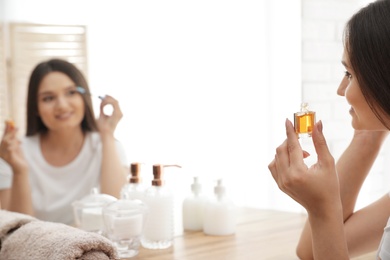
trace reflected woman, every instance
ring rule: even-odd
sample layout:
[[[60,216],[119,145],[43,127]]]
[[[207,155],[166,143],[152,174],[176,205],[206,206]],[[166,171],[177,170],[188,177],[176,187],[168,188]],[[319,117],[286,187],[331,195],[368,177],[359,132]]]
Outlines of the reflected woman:
[[[26,136],[19,140],[17,136],[17,129],[12,124],[6,123],[4,134],[0,145],[0,196],[3,209],[31,215],[43,220],[73,224],[73,215],[70,203],[87,195],[93,187],[99,187],[101,193],[119,197],[121,188],[125,184],[128,165],[123,147],[114,137],[114,132],[122,116],[118,102],[112,96],[105,96],[100,105],[100,116],[96,120],[93,112],[91,98],[87,81],[80,71],[72,63],[59,59],[51,59],[37,65],[31,74],[28,87],[27,112],[27,127]],[[111,115],[104,114],[103,108],[107,105],[111,105],[114,109]]]

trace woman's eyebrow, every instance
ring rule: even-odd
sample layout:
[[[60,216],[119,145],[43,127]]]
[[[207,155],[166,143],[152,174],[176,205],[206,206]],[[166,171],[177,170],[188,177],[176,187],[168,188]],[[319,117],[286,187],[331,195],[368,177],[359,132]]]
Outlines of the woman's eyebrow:
[[[347,69],[349,67],[347,63],[343,60],[341,62]]]
[[[39,97],[41,95],[46,95],[54,93],[51,91],[45,91],[38,93]]]
[[[37,94],[39,95],[52,94],[55,92],[51,90],[45,90],[47,91],[43,91],[39,93]],[[71,89],[76,89],[76,85],[70,85],[63,90],[66,91],[67,91]]]

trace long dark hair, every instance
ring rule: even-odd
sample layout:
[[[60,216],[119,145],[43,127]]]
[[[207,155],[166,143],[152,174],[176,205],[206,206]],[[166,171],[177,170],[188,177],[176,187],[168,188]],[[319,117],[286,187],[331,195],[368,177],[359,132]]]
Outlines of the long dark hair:
[[[390,126],[386,124],[386,119],[380,116],[380,112],[384,113],[390,117],[390,0],[377,0],[363,8],[353,15],[346,25],[344,33],[344,42],[345,48],[349,56],[350,62],[360,86],[362,92],[368,104],[379,120],[390,129]]]
[[[65,74],[78,86],[82,86],[86,91],[86,93],[90,93],[88,84],[85,78],[79,69],[71,63],[60,59],[52,59],[39,63],[33,70],[30,77],[28,86],[27,109],[27,127],[26,136],[31,136],[40,133],[44,133],[48,131],[48,129],[44,124],[39,115],[38,110],[38,90],[42,80],[45,76],[51,72],[60,72]],[[83,98],[85,106],[85,114],[81,124],[82,129],[84,132],[91,131],[97,131],[97,125],[96,123],[92,105],[92,101],[90,95],[83,95]]]

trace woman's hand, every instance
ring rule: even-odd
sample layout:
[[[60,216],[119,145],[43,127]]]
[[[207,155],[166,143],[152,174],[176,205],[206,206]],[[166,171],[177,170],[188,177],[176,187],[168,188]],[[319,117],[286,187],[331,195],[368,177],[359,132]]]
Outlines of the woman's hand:
[[[119,106],[119,104],[117,100],[110,96],[106,95],[102,101],[100,105],[100,115],[97,121],[98,126],[100,134],[102,135],[102,137],[109,135],[109,136],[113,136],[117,125],[123,116],[122,112]],[[113,110],[111,115],[106,115],[104,112],[104,107],[106,106],[112,106],[112,110]]]
[[[334,160],[328,149],[325,139],[322,132],[322,121],[318,122],[313,129],[312,137],[318,158],[317,162],[309,168],[305,165],[303,160],[305,156],[305,152],[301,148],[298,139],[291,121],[286,120],[286,130],[287,138],[276,150],[275,159],[270,163],[268,167],[272,174],[280,189],[303,206],[310,213],[316,215],[325,213],[330,209],[332,209],[334,204],[339,204],[340,198],[339,185]],[[334,203],[336,201],[339,203]]]
[[[14,172],[24,172],[24,170],[28,168],[28,164],[24,157],[23,152],[20,145],[20,141],[17,137],[17,128],[15,128],[12,122],[6,121],[4,134],[0,144],[0,157],[4,160],[13,168]]]

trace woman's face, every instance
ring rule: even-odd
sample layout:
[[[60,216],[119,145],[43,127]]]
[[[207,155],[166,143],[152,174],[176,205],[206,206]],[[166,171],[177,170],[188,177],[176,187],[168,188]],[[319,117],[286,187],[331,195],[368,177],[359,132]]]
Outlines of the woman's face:
[[[57,72],[51,72],[44,77],[39,86],[38,91],[38,113],[46,127],[51,131],[56,131],[67,130],[78,127],[81,127],[81,123],[84,117],[85,109],[84,101],[80,93],[76,89],[76,85],[65,73],[55,71]]]
[[[343,78],[337,91],[337,94],[341,96],[345,96],[346,100],[351,106],[350,111],[349,111],[352,117],[352,125],[354,129],[359,130],[387,130],[387,129],[374,113],[366,101],[362,93],[354,71],[353,70],[350,64],[349,57],[347,51],[344,49],[342,60],[342,64],[343,64],[346,70],[345,75]]]

